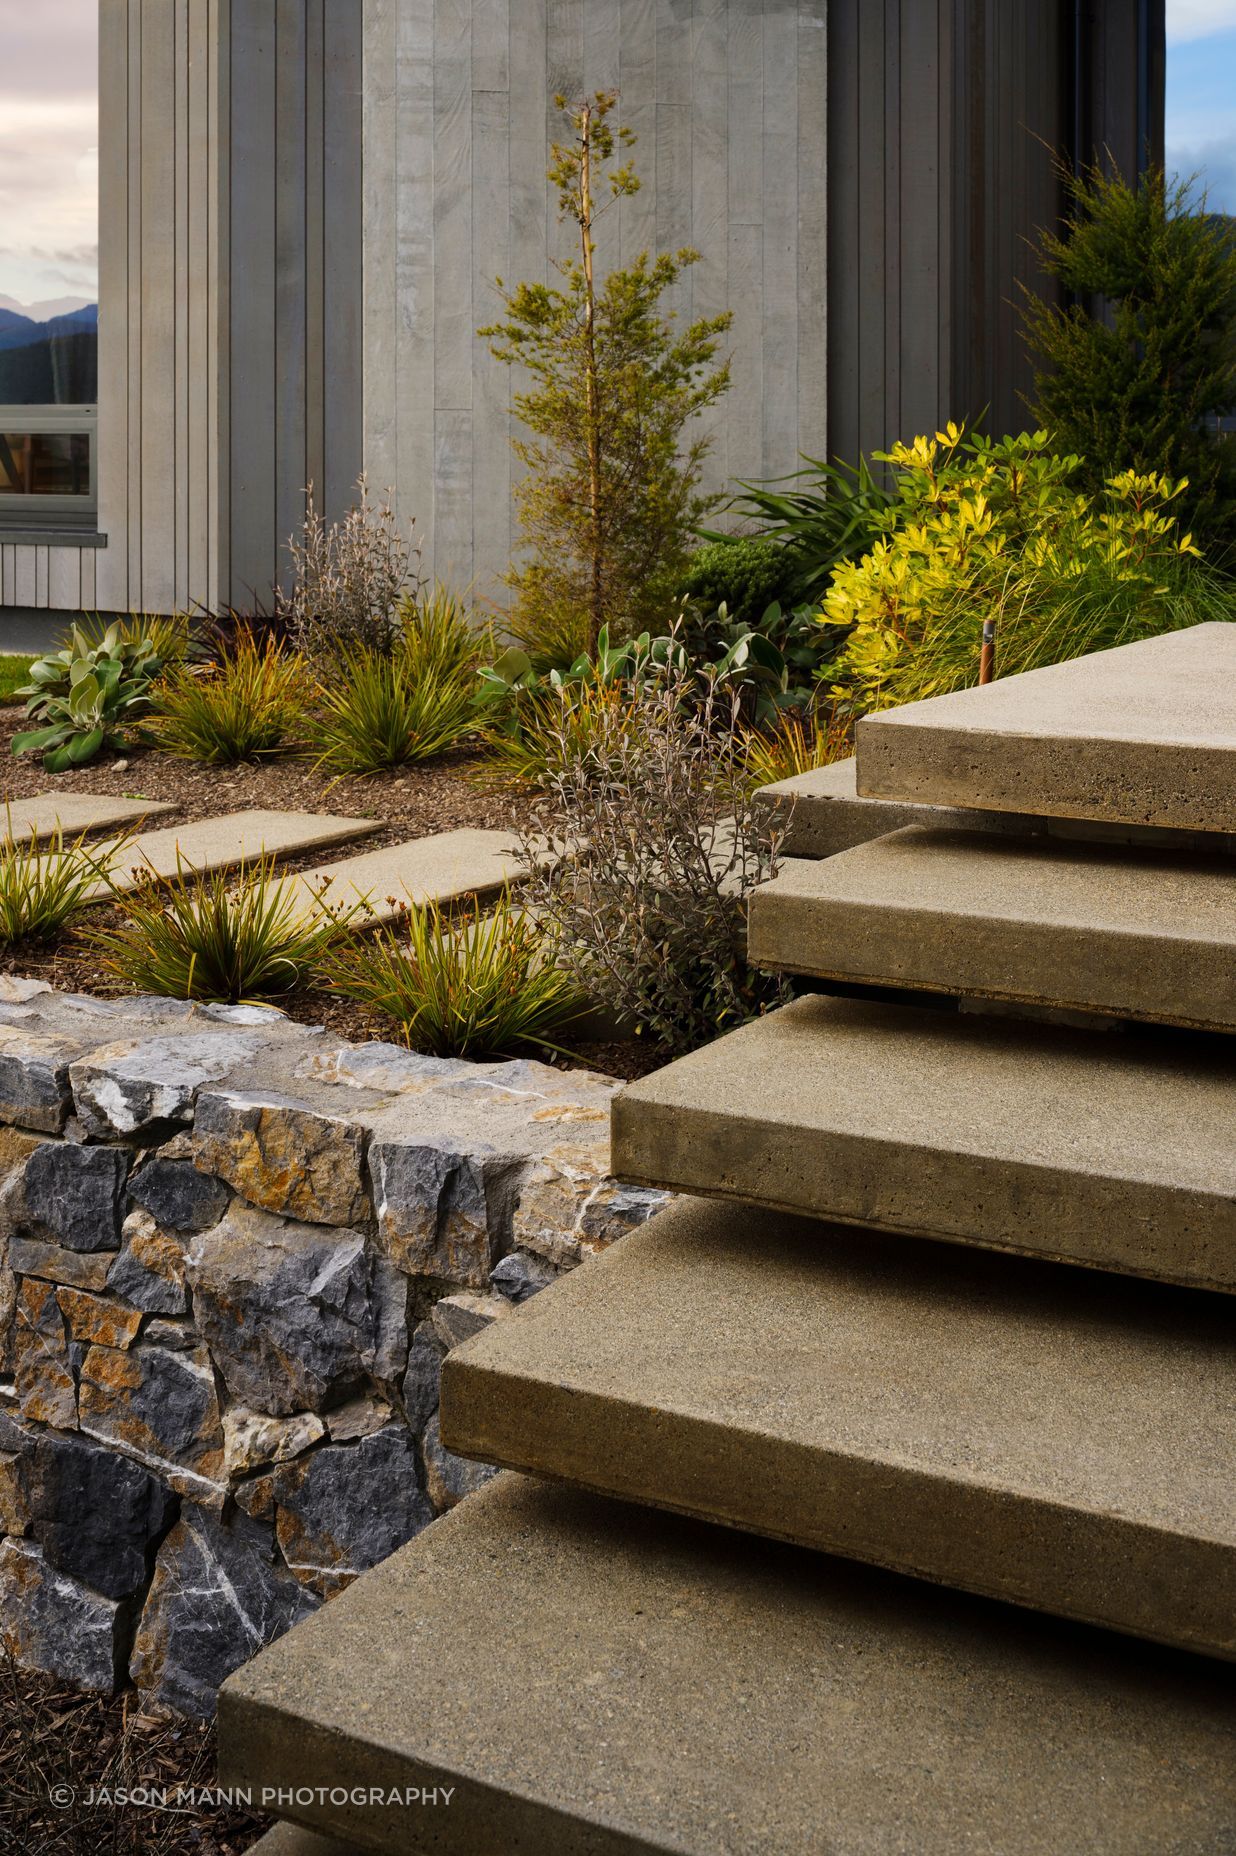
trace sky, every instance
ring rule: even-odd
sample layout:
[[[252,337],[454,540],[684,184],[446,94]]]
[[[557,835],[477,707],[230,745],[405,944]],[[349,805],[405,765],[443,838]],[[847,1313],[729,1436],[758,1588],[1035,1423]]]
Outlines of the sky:
[[[97,293],[97,0],[0,0],[0,292],[24,304],[69,296],[94,300]]]
[[[1167,24],[1166,103],[1166,167],[1183,178],[1197,172],[1212,210],[1236,214],[1236,0],[1166,0]]]

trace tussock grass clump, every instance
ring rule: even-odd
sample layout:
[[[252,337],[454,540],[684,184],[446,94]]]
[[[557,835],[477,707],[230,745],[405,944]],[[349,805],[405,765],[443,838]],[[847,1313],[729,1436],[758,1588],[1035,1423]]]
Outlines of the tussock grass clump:
[[[309,733],[319,767],[338,776],[375,774],[438,756],[459,744],[473,730],[475,676],[471,665],[448,670],[428,667],[412,673],[401,655],[393,658],[364,646],[341,654],[337,679],[320,687],[318,714]]]
[[[103,971],[145,993],[207,1002],[246,1003],[278,998],[299,986],[351,918],[332,914],[323,906],[306,914],[295,885],[274,875],[274,858],[264,858],[237,876],[222,872],[201,876],[190,865],[179,862],[174,878],[151,877],[130,891],[111,887],[121,926],[96,930],[88,935],[88,945],[98,957]]]
[[[103,873],[104,865],[87,851],[81,838],[65,846],[60,833],[41,845],[34,830],[27,841],[12,838],[11,815],[6,808],[6,830],[0,840],[0,946],[52,941],[83,909]]]
[[[492,627],[476,623],[462,597],[439,581],[430,591],[417,596],[405,595],[399,606],[399,656],[404,671],[413,678],[431,673],[445,680],[462,671],[474,671],[492,648]]]
[[[259,642],[249,630],[240,630],[231,648],[216,661],[203,666],[179,665],[162,681],[156,696],[157,712],[146,728],[159,747],[180,758],[212,764],[230,764],[272,757],[288,750],[304,725],[306,706],[306,673],[303,660],[270,636]]]
[[[484,732],[485,761],[481,779],[513,782],[543,791],[564,759],[589,765],[598,775],[615,752],[615,746],[634,713],[631,689],[621,684],[584,681],[514,692],[508,714]]]
[[[746,734],[742,750],[743,760],[752,790],[804,774],[827,765],[851,752],[849,736],[843,724],[813,709],[807,713],[788,711],[782,713],[773,727],[766,730],[751,730]]]
[[[535,923],[504,895],[490,912],[449,916],[436,904],[411,910],[399,931],[384,931],[371,938],[354,937],[336,946],[320,964],[320,976],[331,988],[397,1026],[404,1043],[423,1054],[475,1058],[508,1055],[530,1045],[554,1048],[550,1040],[586,1008],[578,983],[553,962],[553,950]]]

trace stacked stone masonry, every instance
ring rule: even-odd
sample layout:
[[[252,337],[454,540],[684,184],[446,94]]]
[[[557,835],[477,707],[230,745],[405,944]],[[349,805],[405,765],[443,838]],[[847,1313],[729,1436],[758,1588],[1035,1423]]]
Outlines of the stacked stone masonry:
[[[442,1447],[438,1429],[438,1379],[447,1351],[651,1214],[665,1195],[616,1185],[607,1175],[611,1080],[526,1061],[484,1064],[423,1058],[391,1045],[348,1046],[261,1008],[200,1007],[159,1000],[105,1001],[0,979],[0,1636],[21,1663],[107,1693],[133,1680],[143,1699],[207,1717],[223,1678],[491,1476]]]

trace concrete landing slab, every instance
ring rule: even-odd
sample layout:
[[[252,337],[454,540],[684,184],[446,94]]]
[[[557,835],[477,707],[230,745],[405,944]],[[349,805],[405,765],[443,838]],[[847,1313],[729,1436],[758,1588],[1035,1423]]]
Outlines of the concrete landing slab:
[[[1229,1473],[1236,1358],[1229,1304],[1212,1296],[1095,1275],[835,1227],[826,1236],[809,1219],[682,1198],[616,1247],[448,1355],[442,1383],[442,1442],[460,1454],[661,1506],[1206,1653],[1236,1659],[1236,1485]]]
[[[232,1677],[220,1698],[220,1783],[454,1788],[449,1805],[324,1803],[305,1818],[315,1830],[380,1851],[465,1856],[497,1851],[579,1856],[658,1851],[690,1856],[890,1856],[890,1851],[1058,1856],[1062,1846],[1094,1856],[1215,1856],[1236,1829],[1236,1710],[1227,1673],[1196,1659],[933,1588],[840,1560],[505,1475],[486,1486]]]
[[[857,788],[865,797],[1203,831],[1236,832],[1236,624],[1213,622],[868,716],[857,725]]]
[[[99,844],[92,853],[101,857],[112,847],[118,854],[111,878],[118,889],[128,889],[149,875],[175,876],[179,863],[200,874],[231,869],[270,856],[286,856],[366,836],[381,828],[377,821],[298,812],[251,810],[138,834],[126,843]],[[110,892],[104,883],[93,891],[93,900],[105,900]]]
[[[756,965],[830,979],[1003,1000],[1226,1031],[1236,1030],[1236,867],[1230,858],[1203,859],[1099,846],[910,827],[818,862],[787,860],[775,878],[753,893],[749,908],[749,954]]]
[[[746,1200],[824,1218],[1236,1292],[1236,1067],[1226,1040],[1170,1039],[1131,1033],[1079,1032],[923,1009],[810,996],[780,1009],[621,1091],[612,1110],[612,1172],[629,1182]]]
[[[308,915],[318,907],[319,898],[329,907],[346,911],[362,903],[356,922],[374,924],[393,921],[409,907],[434,902],[447,903],[467,897],[489,897],[519,877],[520,870],[513,853],[513,832],[463,828],[368,852],[286,878],[285,886],[294,892]]]
[[[169,804],[102,795],[50,791],[30,798],[0,802],[0,838],[28,844],[32,834],[40,840],[54,837],[59,830],[64,841],[99,830],[128,826],[172,810]]]

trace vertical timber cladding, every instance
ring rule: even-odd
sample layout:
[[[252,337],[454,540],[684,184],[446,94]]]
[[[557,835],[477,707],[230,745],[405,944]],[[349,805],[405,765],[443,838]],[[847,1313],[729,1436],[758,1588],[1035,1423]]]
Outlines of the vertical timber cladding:
[[[562,128],[552,98],[617,89],[621,119],[635,129],[642,190],[600,225],[600,265],[628,260],[641,249],[695,245],[702,259],[684,281],[676,307],[683,316],[733,310],[731,393],[712,413],[711,483],[781,474],[826,444],[827,0],[366,0],[364,36],[365,462],[372,486],[396,488],[402,517],[415,517],[428,569],[493,599],[518,537],[512,521],[511,379],[475,332],[498,312],[494,279],[544,278],[550,257],[568,250],[545,179],[549,142]]]
[[[829,450],[849,460],[952,419],[978,421],[997,433],[1024,428],[1033,372],[1019,333],[1020,288],[1049,289],[1032,253],[1036,229],[1057,223],[1063,202],[1054,162],[1111,157],[1130,176],[1148,159],[1162,160],[1164,0],[829,0]]]
[[[307,482],[334,514],[345,508],[361,464],[360,0],[100,0],[100,312],[99,525],[109,544],[97,553],[97,585],[88,598],[84,567],[79,588],[82,605],[151,612],[269,603],[273,582],[286,572],[285,540],[301,519]]]

